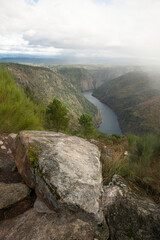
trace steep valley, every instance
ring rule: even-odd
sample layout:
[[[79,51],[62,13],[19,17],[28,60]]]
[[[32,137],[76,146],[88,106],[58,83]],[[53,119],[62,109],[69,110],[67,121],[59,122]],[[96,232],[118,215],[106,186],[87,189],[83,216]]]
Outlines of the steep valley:
[[[147,73],[138,70],[142,68],[135,66],[117,66],[113,67],[93,66],[83,66],[78,65],[72,66],[66,66],[38,67],[27,65],[11,63],[1,63],[1,65],[9,70],[12,74],[17,84],[25,89],[27,86],[33,90],[36,97],[41,100],[46,105],[54,99],[52,98],[57,98],[66,106],[69,111],[73,128],[78,124],[78,119],[83,112],[91,115],[96,126],[100,124],[101,120],[100,111],[80,93],[83,91],[94,90],[94,96],[114,110],[117,115],[123,133],[132,133],[137,134],[156,133],[160,131],[160,119],[159,115],[160,109],[160,93],[159,74]]]
[[[94,84],[94,80],[90,74],[87,70],[81,67],[61,66],[57,68],[57,73],[61,74],[62,76],[72,83],[75,87],[81,91],[86,91],[91,90],[95,88]]]
[[[142,72],[130,72],[118,78],[109,81],[105,83],[97,89],[95,90],[93,95],[103,102],[109,105],[115,112],[118,116],[121,127],[124,133],[142,134],[151,133],[159,133],[160,129],[160,114],[159,116],[160,108],[160,89],[155,81],[146,73]]]
[[[52,98],[58,98],[67,108],[71,117],[72,125],[76,125],[78,121],[77,120],[82,113],[86,113],[92,116],[94,122],[97,127],[101,120],[101,118],[98,109],[83,96],[80,93],[66,77],[60,74],[56,70],[45,67],[38,67],[26,65],[11,63],[3,63],[2,66],[6,68],[12,73],[13,77],[17,84],[23,88],[27,87],[27,86],[33,90],[37,98],[43,101],[44,104],[46,105],[54,99]]]
[[[81,91],[86,91],[95,89],[100,86],[105,82],[110,80],[121,76],[129,72],[133,71],[137,71],[141,69],[139,66],[110,66],[112,67],[107,66],[103,66],[91,65],[93,66],[87,65],[79,65],[74,66],[62,66],[54,67],[50,68],[60,74],[66,79],[72,83],[75,87]]]

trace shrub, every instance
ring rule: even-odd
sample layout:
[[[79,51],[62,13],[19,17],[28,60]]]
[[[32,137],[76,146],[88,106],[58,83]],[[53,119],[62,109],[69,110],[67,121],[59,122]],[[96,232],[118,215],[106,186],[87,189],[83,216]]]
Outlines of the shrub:
[[[155,135],[149,135],[141,137],[137,137],[135,143],[131,145],[130,150],[129,164],[128,165],[130,173],[130,178],[135,178],[148,184],[152,184],[152,182],[160,181],[160,137]]]
[[[82,128],[82,133],[85,135],[83,136],[90,137],[92,134],[94,129],[92,119],[92,117],[87,114],[82,114],[80,118],[79,119],[79,124],[80,124]]]
[[[43,114],[41,110],[34,103],[28,99],[22,89],[19,88],[14,82],[10,74],[4,69],[0,68],[0,132],[10,133],[11,132],[17,132],[23,130],[33,130],[31,129],[39,130],[43,129],[42,124],[43,126]]]
[[[108,145],[107,143],[107,148],[110,149],[111,153],[110,157],[104,154],[102,155],[103,159],[102,160],[102,164],[104,184],[107,184],[111,179],[114,174],[118,174],[125,178],[134,182],[143,187],[154,196],[154,199],[158,201],[158,195],[160,192],[160,136],[152,135],[147,135],[142,137],[138,137],[133,135],[128,135],[120,145],[115,142],[115,143]],[[124,156],[124,151],[128,150],[129,154],[128,156]],[[128,139],[128,145],[126,144]],[[118,147],[119,146],[119,150]]]
[[[68,116],[67,117],[68,112],[66,108],[59,100],[55,98],[52,103],[49,104],[46,111],[46,117],[48,121],[48,127],[51,129],[55,129],[58,133],[61,130],[66,130],[69,124],[69,120],[70,120]]]

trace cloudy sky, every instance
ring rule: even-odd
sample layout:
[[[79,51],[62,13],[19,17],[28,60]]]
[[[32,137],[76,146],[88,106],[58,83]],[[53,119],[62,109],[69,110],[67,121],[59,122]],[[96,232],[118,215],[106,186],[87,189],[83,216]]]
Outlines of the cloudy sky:
[[[19,54],[48,55],[52,56],[57,55],[69,55],[83,57],[102,57],[125,58],[132,58],[160,60],[160,0],[0,0],[0,56],[7,54]]]

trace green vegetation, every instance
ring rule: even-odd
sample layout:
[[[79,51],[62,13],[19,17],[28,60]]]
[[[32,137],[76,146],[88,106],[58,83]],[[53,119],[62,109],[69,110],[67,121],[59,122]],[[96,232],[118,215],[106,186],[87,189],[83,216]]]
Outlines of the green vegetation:
[[[92,116],[94,124],[97,126],[100,123],[101,119],[97,108],[91,103],[76,89],[68,78],[64,78],[63,74],[59,74],[56,68],[51,69],[46,67],[38,67],[20,64],[10,63],[1,63],[0,66],[2,66],[9,70],[12,74],[16,83],[23,88],[27,95],[33,102],[37,104],[37,101],[41,100],[46,107],[54,98],[59,99],[62,103],[68,109],[70,118],[71,118],[70,124],[72,125],[72,130],[78,128],[78,118],[82,115],[80,114],[86,113]]]
[[[41,172],[41,170],[39,168],[39,163],[38,165],[37,161],[39,157],[39,155],[41,151],[41,149],[35,145],[31,144],[29,144],[29,146],[27,148],[28,157],[33,168],[37,168],[38,170],[39,175]]]
[[[154,184],[158,186],[155,187],[158,187],[160,180],[160,136],[153,135],[149,135],[141,137],[138,137],[131,135],[129,136],[128,137],[130,154],[128,164],[128,176],[131,180],[133,179],[144,182],[146,184],[151,185],[154,189]],[[159,189],[160,191],[160,187],[159,185]]]
[[[2,68],[0,68],[0,132],[10,133],[11,132],[17,132],[25,129],[26,130],[42,130],[43,128],[43,110],[45,109],[40,108],[30,100],[26,97],[25,93],[18,87],[17,87],[8,71],[7,71]]]
[[[48,122],[49,129],[55,129],[58,133],[61,130],[66,130],[69,124],[69,120],[70,120],[68,116],[67,117],[68,112],[66,108],[59,100],[55,98],[52,103],[49,104],[46,111],[46,114]]]
[[[75,112],[71,114],[71,107],[74,101],[75,109],[78,108],[77,101],[84,105],[77,114],[75,120],[75,124],[80,124],[81,129],[75,132],[76,135],[87,138],[93,138],[96,140],[102,151],[103,178],[106,185],[115,173],[142,186],[149,191],[160,193],[160,135],[146,135],[141,137],[133,135],[121,136],[115,134],[109,137],[107,134],[101,133],[95,128],[92,122],[92,116],[88,115],[86,110],[80,115],[79,115],[86,107],[84,99],[78,95],[75,88],[70,85],[70,90],[56,85],[57,86],[56,90],[61,94],[65,90],[65,101],[69,93],[73,93],[69,97],[67,102],[70,106],[69,116],[73,116]],[[36,94],[38,87],[31,90],[29,82],[22,87],[24,87],[24,91],[16,85],[10,74],[2,68],[0,68],[0,132],[3,133],[17,132],[23,130],[42,130],[43,128],[45,116],[47,120],[47,126],[50,130],[63,131],[67,129],[69,124],[68,109],[61,101],[55,98],[48,106],[45,114],[45,108]],[[131,107],[139,101],[139,95],[130,97],[130,101],[124,100],[123,97],[127,95],[128,88],[123,89],[122,93],[113,101],[119,101],[119,96],[121,96],[123,104],[120,107],[120,112],[123,105],[128,106],[124,116],[126,119],[130,118],[134,123],[140,124],[137,120],[138,118],[132,115],[131,111]],[[33,168],[36,168],[40,177],[43,177],[37,161],[39,152],[35,147],[28,147],[28,155]],[[39,70],[44,77],[46,76],[45,80],[50,79],[51,82],[53,79],[49,76],[53,74],[50,69],[49,71],[40,68]],[[28,70],[32,72],[31,77],[35,70],[27,66],[21,66],[24,76],[28,74]],[[145,78],[139,82],[138,77],[136,86],[144,86]],[[120,85],[117,85],[118,88],[123,86],[123,80]],[[141,98],[146,99],[145,93]],[[128,150],[128,155],[123,153]],[[55,197],[59,197],[55,191]],[[156,93],[150,92],[151,96]],[[57,83],[62,85],[63,81]],[[91,108],[89,107],[90,112],[92,112]],[[17,72],[21,70],[17,68]],[[20,78],[18,83],[22,86],[20,83]],[[110,95],[110,100],[113,99]],[[42,91],[43,87],[39,89]],[[131,89],[132,84],[130,86]]]
[[[40,99],[39,99],[35,97],[35,93],[27,84],[24,89],[24,91],[27,97],[28,98],[37,105],[43,105],[43,104]]]
[[[86,137],[88,137],[92,135],[93,133],[94,128],[93,127],[92,117],[86,114],[82,114],[80,118],[79,119],[79,123],[81,126],[83,135]]]
[[[118,174],[127,179],[131,181],[136,183],[144,188],[149,192],[157,196],[160,192],[160,135],[156,136],[157,135],[148,135],[140,137],[133,135],[129,135],[127,136],[121,137],[121,143],[116,143],[112,142],[112,144],[107,142],[107,146],[111,151],[111,155],[108,159],[107,154],[102,153],[102,160],[103,170],[104,184],[108,184],[114,174]],[[128,155],[125,156],[124,153],[128,149]]]

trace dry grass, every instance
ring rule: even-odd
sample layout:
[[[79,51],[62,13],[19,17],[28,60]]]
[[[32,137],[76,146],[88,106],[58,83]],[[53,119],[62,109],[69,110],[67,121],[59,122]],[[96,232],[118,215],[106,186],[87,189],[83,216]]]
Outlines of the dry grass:
[[[114,142],[110,143],[105,143],[101,141],[102,157],[103,180],[105,185],[109,183],[111,179],[114,174],[118,174],[127,179],[137,184],[147,190],[152,196],[153,194],[155,198],[159,203],[160,199],[160,136],[150,135],[143,137],[137,137],[132,135],[118,143],[118,144]],[[128,156],[124,156],[124,151],[128,151]]]

